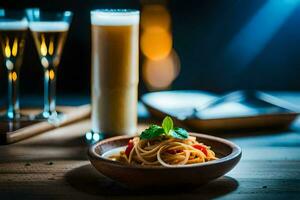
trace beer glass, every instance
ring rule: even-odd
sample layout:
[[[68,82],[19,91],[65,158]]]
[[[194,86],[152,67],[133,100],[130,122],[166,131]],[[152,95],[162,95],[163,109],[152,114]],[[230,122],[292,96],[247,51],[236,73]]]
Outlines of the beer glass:
[[[92,72],[91,76],[92,108],[92,133],[100,135],[102,137],[90,137],[91,133],[85,137],[89,138],[101,138],[105,135],[110,137],[116,135],[124,135],[122,134],[132,135],[136,134],[137,128],[137,115],[138,81],[139,74],[138,71],[139,49],[139,11],[135,10],[121,9],[102,9],[91,11],[91,24],[92,46]]]
[[[0,9],[0,43],[3,56],[4,66],[7,70],[8,84],[8,107],[6,113],[6,115],[1,117],[1,120],[19,120],[26,118],[20,114],[19,107],[19,99],[18,94],[20,69],[22,62],[25,43],[25,39],[28,27],[28,23],[24,11],[17,11],[2,9]]]
[[[56,86],[57,69],[60,61],[63,48],[67,35],[72,17],[73,13],[69,11],[57,12],[48,12],[35,8],[33,9],[28,9],[26,10],[29,23],[29,28],[33,36],[36,48],[38,52],[39,58],[44,71],[44,107],[43,112],[34,118],[37,119],[59,120],[62,115],[59,115],[56,109],[56,98],[55,94]]]

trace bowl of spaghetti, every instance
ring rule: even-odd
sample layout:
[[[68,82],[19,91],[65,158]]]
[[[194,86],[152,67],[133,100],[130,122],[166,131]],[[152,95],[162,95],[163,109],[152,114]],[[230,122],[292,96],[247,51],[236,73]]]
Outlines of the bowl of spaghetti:
[[[137,136],[118,136],[100,141],[89,148],[88,155],[93,166],[102,174],[124,185],[131,187],[147,187],[174,186],[183,184],[194,185],[200,185],[206,183],[223,175],[229,171],[239,162],[242,152],[240,147],[229,141],[218,137],[197,133],[189,133],[182,128],[174,127],[172,119],[166,116],[161,126],[156,125],[152,125]]]

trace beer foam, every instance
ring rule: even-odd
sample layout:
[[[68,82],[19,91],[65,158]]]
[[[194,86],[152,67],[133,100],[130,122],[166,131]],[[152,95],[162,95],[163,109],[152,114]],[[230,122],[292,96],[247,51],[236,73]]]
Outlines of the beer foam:
[[[29,22],[29,27],[31,31],[40,32],[58,32],[67,31],[69,28],[69,23],[60,21],[44,21],[40,22]]]
[[[139,24],[139,11],[135,10],[117,9],[110,9],[104,10],[106,9],[101,9],[99,10],[95,10],[91,11],[91,21],[92,25],[107,26],[119,26],[134,25]]]
[[[26,30],[28,27],[28,22],[26,20],[22,20],[20,21],[0,21],[0,30]]]

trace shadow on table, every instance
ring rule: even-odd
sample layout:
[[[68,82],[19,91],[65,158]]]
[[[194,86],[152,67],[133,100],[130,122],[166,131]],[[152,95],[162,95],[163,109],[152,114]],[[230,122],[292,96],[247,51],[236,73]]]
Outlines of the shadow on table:
[[[51,162],[55,161],[80,160],[87,160],[87,151],[88,145],[85,141],[84,136],[77,136],[75,137],[69,138],[61,140],[52,138],[50,139],[44,138],[46,139],[30,140],[25,140],[21,142],[10,145],[1,146],[0,163],[5,163],[9,161],[12,162],[24,162],[29,163],[39,161]]]
[[[24,140],[24,142],[20,143],[18,143],[18,147],[19,146],[27,147],[25,146],[32,147],[73,147],[87,147],[89,144],[86,142],[84,134],[80,136],[76,136],[68,138],[64,138],[60,140],[59,137],[52,139],[54,138],[48,139],[49,138],[44,138],[37,140]]]
[[[228,176],[224,176],[218,179],[200,187],[196,188],[186,189],[182,189],[188,187],[178,187],[173,189],[161,190],[153,190],[151,187],[151,190],[131,189],[126,188],[111,180],[102,175],[98,172],[89,164],[74,169],[67,173],[65,177],[68,183],[74,188],[79,191],[90,194],[94,195],[105,196],[121,196],[125,195],[134,196],[140,196],[144,199],[149,196],[159,195],[166,196],[173,196],[178,195],[183,197],[183,198],[189,195],[196,197],[198,195],[202,198],[214,198],[225,195],[236,190],[238,186],[238,182],[234,179]]]

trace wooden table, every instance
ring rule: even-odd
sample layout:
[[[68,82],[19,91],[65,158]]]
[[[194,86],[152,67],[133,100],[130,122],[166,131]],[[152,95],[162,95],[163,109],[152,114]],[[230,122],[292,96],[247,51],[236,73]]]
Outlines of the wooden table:
[[[84,134],[90,127],[90,120],[86,120],[56,129],[15,144],[0,147],[0,200],[9,199],[105,199],[161,199],[190,199],[214,198],[218,197],[224,199],[275,199],[279,198],[300,199],[300,134],[297,130],[271,133],[266,132],[247,134],[234,132],[230,134],[220,135],[240,145],[243,151],[243,155],[240,164],[225,176],[197,189],[190,191],[181,191],[179,187],[172,193],[151,192],[146,194],[142,191],[129,191],[119,186],[96,172],[90,164],[86,157],[87,145],[84,139]],[[141,124],[141,129],[145,126]]]
[[[84,140],[84,132],[88,130],[90,126],[89,119],[81,122],[47,132],[30,139],[11,145],[0,147],[0,199],[89,199],[87,198],[103,199],[110,197],[114,199],[153,199],[160,196],[169,199],[180,199],[210,197],[234,198],[238,199],[249,198],[300,197],[300,134],[296,132],[286,132],[267,134],[257,134],[249,136],[240,136],[232,134],[227,137],[242,147],[243,151],[243,156],[241,161],[236,168],[223,177],[201,188],[188,192],[180,192],[180,187],[175,194],[164,194],[156,193],[148,195],[125,190],[119,187],[96,172],[87,160],[86,152],[87,146]]]

